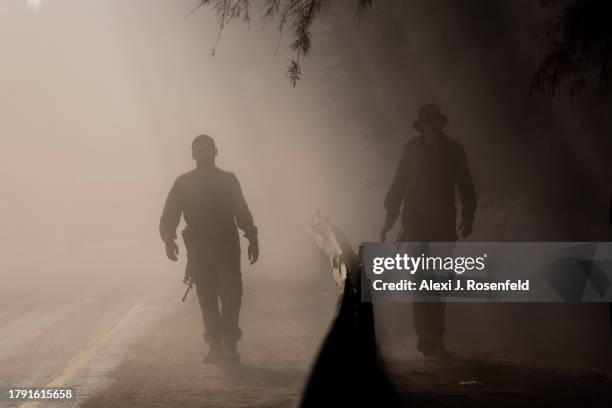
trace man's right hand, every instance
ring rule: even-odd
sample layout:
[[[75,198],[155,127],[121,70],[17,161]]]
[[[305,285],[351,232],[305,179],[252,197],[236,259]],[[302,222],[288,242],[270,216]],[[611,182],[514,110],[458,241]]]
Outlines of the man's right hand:
[[[173,261],[177,261],[178,259],[179,248],[175,240],[169,240],[165,242],[165,246],[166,254],[169,259]]]
[[[380,238],[382,242],[386,242],[386,235],[393,227],[396,221],[397,217],[399,213],[399,210],[394,210],[390,211],[387,211],[387,212],[384,224],[380,232]]]
[[[473,228],[473,220],[469,218],[463,218],[459,226],[460,234],[461,238],[466,238],[471,235]]]
[[[386,240],[386,235],[389,231],[392,228],[390,228],[386,225],[384,225],[381,230],[380,232],[380,236],[381,242],[385,242]]]

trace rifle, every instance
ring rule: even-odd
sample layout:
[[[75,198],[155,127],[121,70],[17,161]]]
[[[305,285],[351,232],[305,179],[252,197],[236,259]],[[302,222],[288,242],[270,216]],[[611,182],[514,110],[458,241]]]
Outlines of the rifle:
[[[190,291],[194,285],[194,281],[189,268],[189,260],[188,260],[185,272],[183,279],[183,283],[188,286],[182,298],[182,302],[185,301]],[[192,238],[192,232],[187,228],[181,232],[181,236],[182,235],[188,259],[190,254],[192,246],[191,245],[193,241]]]
[[[184,302],[186,299],[188,295],[190,290],[192,289],[194,285],[193,280],[191,276],[186,274],[183,279],[183,283],[188,286],[182,298],[182,302]]]

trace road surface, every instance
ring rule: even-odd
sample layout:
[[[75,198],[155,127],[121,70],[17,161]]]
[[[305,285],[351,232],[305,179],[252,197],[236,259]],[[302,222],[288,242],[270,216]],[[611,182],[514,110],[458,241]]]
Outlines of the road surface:
[[[275,279],[245,274],[244,306],[241,323],[245,335],[241,344],[242,364],[207,365],[202,362],[206,349],[201,336],[202,328],[196,298],[193,293],[185,304],[180,301],[184,288],[176,277],[154,285],[122,280],[90,282],[86,279],[63,288],[48,287],[2,296],[0,303],[0,385],[17,387],[36,386],[71,387],[77,391],[77,400],[64,403],[24,403],[22,407],[80,406],[85,407],[243,407],[296,407],[310,367],[335,311],[334,294],[288,279]],[[403,354],[384,353],[388,372],[402,400],[407,406],[474,407],[559,406],[612,407],[612,389],[609,372],[592,369],[569,369],[494,358],[480,359],[466,357],[447,361],[417,357],[409,346]],[[0,406],[19,406],[8,401],[1,401]]]

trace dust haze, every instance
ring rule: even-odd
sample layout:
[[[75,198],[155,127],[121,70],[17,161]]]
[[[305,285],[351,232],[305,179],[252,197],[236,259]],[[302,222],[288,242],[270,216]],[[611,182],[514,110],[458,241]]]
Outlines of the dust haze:
[[[524,1],[458,3],[451,1],[420,2],[382,1],[357,24],[352,7],[339,6],[314,28],[313,56],[303,62],[303,78],[292,88],[285,71],[293,56],[273,25],[235,23],[223,31],[214,57],[210,55],[219,31],[214,14],[204,8],[185,18],[197,1],[45,0],[37,11],[22,1],[0,1],[2,167],[0,305],[1,359],[27,353],[51,326],[68,340],[56,350],[67,359],[126,308],[152,293],[164,292],[164,305],[186,313],[193,327],[184,337],[202,332],[195,299],[180,305],[185,254],[181,244],[178,264],[167,261],[157,228],[164,200],[176,176],[194,168],[189,149],[193,138],[205,132],[217,141],[219,167],[236,173],[260,232],[261,260],[249,267],[243,238],[243,273],[245,284],[243,325],[276,330],[303,331],[302,366],[307,367],[335,311],[334,285],[327,261],[314,244],[306,226],[315,210],[330,215],[356,247],[361,241],[376,241],[384,219],[383,200],[405,140],[417,134],[411,126],[419,106],[435,100],[450,119],[445,132],[464,143],[479,198],[473,240],[594,241],[607,239],[612,114],[588,95],[571,104],[538,96],[527,98],[530,75],[538,60],[538,4]],[[486,311],[473,305],[449,306],[448,345],[474,353],[498,352],[595,361],[606,353],[606,305],[541,305],[525,318],[522,306],[500,305]],[[382,347],[390,353],[411,354],[414,347],[410,313],[401,305],[382,305],[378,311]],[[15,382],[45,384],[64,364],[49,361],[49,377],[21,374],[18,368],[0,372]],[[260,302],[273,304],[275,295],[290,326],[272,326],[280,311],[268,305],[260,315],[250,311]],[[80,329],[61,329],[59,312],[84,323]],[[33,329],[20,330],[35,320]]]

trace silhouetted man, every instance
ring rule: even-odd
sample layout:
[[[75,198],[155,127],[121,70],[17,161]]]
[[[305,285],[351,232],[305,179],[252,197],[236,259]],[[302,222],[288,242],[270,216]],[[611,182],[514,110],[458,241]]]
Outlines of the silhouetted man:
[[[385,241],[387,232],[392,228],[398,216],[403,203],[401,231],[398,240],[405,242],[452,242],[457,240],[456,224],[457,220],[457,210],[455,206],[455,186],[457,186],[462,204],[460,231],[463,239],[471,234],[476,204],[475,190],[463,147],[459,142],[446,136],[441,130],[448,120],[436,104],[428,104],[419,109],[418,118],[414,123],[414,128],[420,132],[419,136],[408,141],[405,146],[393,180],[385,200],[387,215],[385,223],[381,231],[381,240]],[[443,335],[445,331],[445,303],[438,298],[437,301],[425,302],[414,301],[413,306],[415,332],[418,336],[417,349],[427,356],[448,354],[443,342]]]
[[[242,334],[238,324],[242,293],[242,285],[240,265],[240,245],[237,226],[245,232],[244,236],[249,240],[248,255],[251,265],[257,261],[259,253],[257,229],[243,195],[237,178],[233,173],[221,170],[215,164],[217,151],[213,138],[202,134],[192,141],[192,156],[196,163],[195,169],[178,177],[168,195],[160,222],[160,236],[165,243],[166,253],[169,259],[177,261],[178,247],[176,243],[176,230],[182,214],[187,225],[183,233],[188,258],[187,271],[195,283],[205,329],[204,337],[209,346],[209,352],[203,361],[211,363],[225,361],[238,362],[240,357],[237,351],[237,344]],[[222,306],[219,310],[219,300]]]

